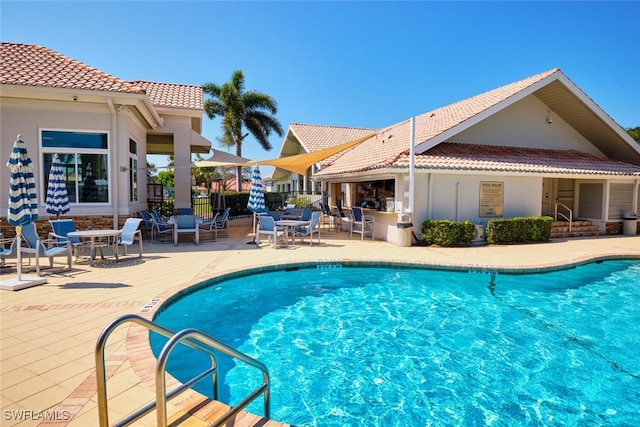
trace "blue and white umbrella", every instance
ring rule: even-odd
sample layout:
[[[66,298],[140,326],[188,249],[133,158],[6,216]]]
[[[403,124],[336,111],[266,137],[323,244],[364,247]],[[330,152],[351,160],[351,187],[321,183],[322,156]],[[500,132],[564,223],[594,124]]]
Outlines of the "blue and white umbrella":
[[[252,171],[252,180],[249,197],[247,208],[251,211],[255,213],[265,212],[267,210],[265,204],[264,192],[259,166],[255,165]]]
[[[6,165],[10,169],[8,211],[7,220],[9,224],[16,227],[17,247],[17,272],[18,280],[21,280],[21,260],[20,243],[22,226],[34,222],[38,217],[38,211],[35,178],[32,169],[32,162],[28,154],[25,144],[18,135],[9,158]]]
[[[54,215],[58,218],[62,215],[67,213],[70,211],[68,194],[64,177],[64,173],[59,159],[58,154],[54,154],[49,175],[46,200],[45,204],[47,213]]]
[[[255,165],[252,171],[252,180],[247,208],[254,213],[253,218],[253,225],[254,237],[253,241],[247,243],[256,243],[256,229],[257,225],[256,218],[256,214],[267,210],[265,204],[264,191],[259,166]]]

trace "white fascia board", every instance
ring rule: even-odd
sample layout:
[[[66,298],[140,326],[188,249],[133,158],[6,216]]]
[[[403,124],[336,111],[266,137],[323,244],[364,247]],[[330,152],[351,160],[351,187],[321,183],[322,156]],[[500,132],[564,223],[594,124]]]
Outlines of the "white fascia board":
[[[567,77],[563,74],[559,72],[558,80],[589,109],[604,122],[630,146],[634,150],[640,155],[640,145],[614,120],[596,103],[585,93]]]

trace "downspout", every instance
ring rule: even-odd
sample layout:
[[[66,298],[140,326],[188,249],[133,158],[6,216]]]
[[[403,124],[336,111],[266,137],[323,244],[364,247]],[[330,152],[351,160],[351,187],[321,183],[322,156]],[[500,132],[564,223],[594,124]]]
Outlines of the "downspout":
[[[430,172],[427,177],[427,209],[427,219],[431,219],[432,217],[432,196],[433,190],[432,177],[432,173]]]
[[[461,193],[461,186],[460,182],[456,182],[456,195],[455,216],[455,221],[459,221],[460,219],[460,213]]]
[[[415,117],[411,117],[410,124],[410,148],[409,153],[410,167],[409,173],[410,177],[409,184],[409,211],[413,216],[414,210],[415,176]]]
[[[109,149],[111,154],[110,159],[110,169],[112,172],[112,181],[113,185],[110,186],[110,196],[113,202],[113,228],[118,230],[119,210],[119,202],[117,194],[120,194],[114,190],[119,188],[119,171],[117,165],[117,153],[118,125],[117,114],[112,97],[108,96],[107,99],[107,103],[112,115],[112,128],[111,130],[112,138]]]

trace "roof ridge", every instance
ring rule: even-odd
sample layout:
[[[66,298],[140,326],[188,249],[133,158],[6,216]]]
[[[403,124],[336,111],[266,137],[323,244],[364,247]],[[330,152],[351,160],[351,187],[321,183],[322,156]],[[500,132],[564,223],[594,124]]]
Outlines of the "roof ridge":
[[[297,126],[320,127],[327,128],[350,129],[355,130],[372,130],[370,131],[381,129],[379,128],[359,127],[335,125],[329,125],[315,124],[303,123],[293,122],[289,124],[291,125],[290,126],[296,125]]]
[[[130,80],[131,83],[144,83],[157,84],[166,85],[179,86],[198,87],[202,87],[202,85],[179,83],[161,82],[149,80],[141,79]]]
[[[561,72],[560,68],[556,67],[547,71],[512,82],[493,89],[488,90],[437,108],[418,115],[416,118],[429,114],[430,116],[440,110],[453,107],[470,101],[488,97],[489,95],[498,93],[510,89],[514,89],[526,83],[526,85],[517,89],[508,95],[501,97],[488,105],[485,109],[500,103],[525,89],[557,72]],[[405,122],[405,121],[396,123],[399,125]]]

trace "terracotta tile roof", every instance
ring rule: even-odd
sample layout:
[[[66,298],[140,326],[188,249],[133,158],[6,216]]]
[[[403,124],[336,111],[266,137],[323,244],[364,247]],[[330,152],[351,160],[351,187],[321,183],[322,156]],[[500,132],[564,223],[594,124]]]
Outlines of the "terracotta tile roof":
[[[561,71],[556,68],[472,97],[434,110],[415,117],[416,145],[422,144],[438,136],[460,124],[470,119],[553,74]],[[329,168],[318,173],[319,176],[362,171],[378,168],[382,164],[387,164],[394,161],[398,156],[408,148],[410,136],[410,124],[408,120],[379,130],[375,136],[355,147],[338,158]]]
[[[130,83],[145,89],[153,105],[157,107],[164,107],[196,110],[203,111],[204,107],[203,94],[202,86],[178,84],[163,83],[144,81],[135,81]]]
[[[49,49],[36,45],[2,42],[0,46],[0,84],[47,87],[115,92],[134,93],[145,94],[144,89],[71,59]]]
[[[485,172],[529,173],[592,175],[640,176],[640,166],[625,163],[574,150],[560,150],[472,144],[448,142],[440,144],[422,154],[416,154],[415,167],[421,169],[444,170],[459,170]],[[393,162],[382,167],[409,168],[409,155],[406,151]]]
[[[331,126],[292,123],[288,126],[306,150],[306,152],[312,152],[342,144],[365,136],[372,133],[375,129],[358,128]]]
[[[290,123],[289,128],[307,153],[313,152],[332,147],[352,141],[367,136],[376,130],[372,129],[333,126]],[[324,159],[318,163],[323,167],[332,163],[341,154],[336,154]]]

